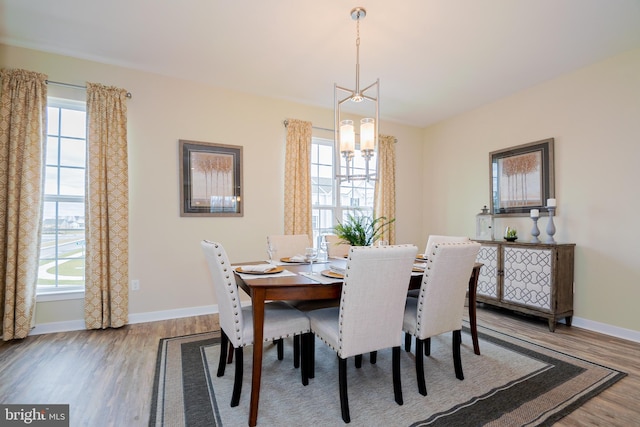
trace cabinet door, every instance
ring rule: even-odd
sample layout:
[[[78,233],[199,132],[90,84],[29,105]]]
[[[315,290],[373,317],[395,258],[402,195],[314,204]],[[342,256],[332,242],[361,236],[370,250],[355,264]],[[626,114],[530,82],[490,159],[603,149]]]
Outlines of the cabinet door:
[[[553,251],[549,249],[536,249],[521,247],[504,246],[503,253],[503,298],[504,302],[510,302],[538,308],[547,311],[551,311],[551,296]]]
[[[499,255],[499,246],[495,245],[483,245],[481,247],[477,257],[476,262],[483,263],[478,280],[477,289],[477,295],[480,295],[492,298],[499,299],[498,277]]]

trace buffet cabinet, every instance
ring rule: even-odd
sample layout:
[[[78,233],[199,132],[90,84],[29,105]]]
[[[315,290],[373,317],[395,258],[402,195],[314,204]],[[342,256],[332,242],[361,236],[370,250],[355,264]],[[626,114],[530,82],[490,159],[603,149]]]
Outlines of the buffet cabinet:
[[[574,250],[576,244],[558,244],[503,242],[478,240],[482,245],[476,261],[482,264],[477,289],[477,301],[487,304],[510,309],[519,312],[548,319],[549,330],[553,332],[558,319],[564,318],[566,324],[570,327],[573,314]]]

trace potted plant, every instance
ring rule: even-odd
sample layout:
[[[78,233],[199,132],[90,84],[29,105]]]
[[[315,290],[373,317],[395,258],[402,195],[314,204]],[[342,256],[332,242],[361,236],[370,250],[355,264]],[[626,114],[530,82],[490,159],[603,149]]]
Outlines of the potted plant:
[[[334,232],[341,240],[353,246],[370,246],[380,237],[388,226],[395,221],[395,218],[387,221],[386,217],[381,217],[375,218],[364,215],[360,215],[348,214],[347,219],[343,222],[338,221],[338,224],[334,228]]]
[[[516,229],[511,227],[507,227],[505,231],[505,234],[504,239],[510,242],[515,242],[513,241],[517,240],[517,231]]]

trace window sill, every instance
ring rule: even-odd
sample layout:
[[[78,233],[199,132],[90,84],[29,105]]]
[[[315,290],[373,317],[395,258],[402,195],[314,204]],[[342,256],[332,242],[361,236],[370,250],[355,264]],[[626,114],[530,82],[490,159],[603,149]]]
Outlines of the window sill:
[[[36,302],[48,302],[52,301],[73,300],[84,299],[85,294],[84,290],[80,290],[76,291],[64,291],[48,292],[40,293],[36,295]]]

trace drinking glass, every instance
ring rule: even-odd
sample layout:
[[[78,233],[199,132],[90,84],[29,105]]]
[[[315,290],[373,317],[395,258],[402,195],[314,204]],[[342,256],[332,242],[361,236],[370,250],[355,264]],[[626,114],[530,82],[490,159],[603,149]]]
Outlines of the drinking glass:
[[[305,258],[309,263],[310,264],[310,268],[309,275],[313,275],[313,261],[317,259],[318,253],[317,249],[313,247],[310,247],[305,249]]]
[[[325,236],[323,236],[321,237],[320,246],[320,250],[322,253],[322,259],[323,261],[327,261],[328,259],[328,243],[326,240]]]
[[[276,246],[272,243],[267,243],[267,250],[270,264],[274,264],[273,258],[274,259],[275,258],[277,251],[277,250]]]
[[[389,244],[387,240],[379,240],[378,242],[378,246],[382,247],[383,246],[388,246],[388,244]]]

